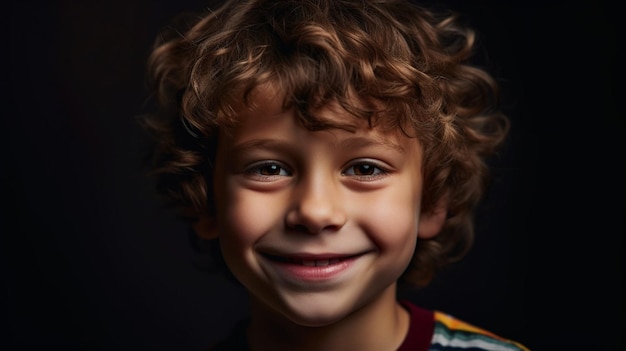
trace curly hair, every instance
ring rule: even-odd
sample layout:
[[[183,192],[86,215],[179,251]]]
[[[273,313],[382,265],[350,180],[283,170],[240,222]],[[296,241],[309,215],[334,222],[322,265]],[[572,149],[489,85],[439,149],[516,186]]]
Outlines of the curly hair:
[[[418,138],[423,148],[423,185],[422,211],[432,211],[443,198],[447,202],[448,212],[441,232],[432,239],[419,239],[412,262],[398,282],[426,286],[439,269],[464,256],[474,240],[474,211],[488,185],[489,174],[486,160],[504,140],[509,130],[509,121],[499,108],[499,88],[495,78],[470,60],[475,54],[476,32],[463,24],[453,11],[438,12],[408,1],[394,0],[249,0],[227,2],[218,8],[195,15],[178,27],[170,26],[157,40],[148,62],[148,77],[157,108],[145,118],[145,127],[153,133],[155,146],[150,165],[156,180],[156,187],[167,203],[181,210],[180,214],[191,221],[215,211],[212,196],[212,170],[218,130],[235,126],[237,120],[236,107],[242,103],[253,104],[251,96],[254,89],[265,84],[281,87],[284,108],[293,108],[303,126],[312,130],[334,127],[315,116],[315,111],[333,101],[356,117],[366,119],[370,126],[401,129],[406,135]]]

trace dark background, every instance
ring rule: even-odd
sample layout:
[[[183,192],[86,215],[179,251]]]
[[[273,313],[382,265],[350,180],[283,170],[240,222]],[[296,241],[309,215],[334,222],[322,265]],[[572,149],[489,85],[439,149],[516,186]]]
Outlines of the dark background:
[[[218,276],[197,270],[195,263],[203,258],[192,251],[185,226],[160,209],[149,182],[142,176],[141,161],[145,151],[144,135],[135,123],[135,116],[145,112],[144,63],[155,34],[178,12],[202,8],[203,1],[15,1],[4,5],[3,83],[1,125],[3,159],[0,163],[3,207],[0,217],[2,240],[3,316],[6,320],[0,350],[202,350],[215,338],[223,335],[246,310],[245,294]],[[624,35],[617,9],[601,1],[571,2],[471,1],[445,1],[468,17],[479,30],[481,43],[488,54],[482,56],[503,83],[506,111],[512,118],[512,134],[500,158],[494,160],[494,184],[477,215],[477,244],[465,260],[442,273],[429,288],[409,296],[421,305],[442,310],[519,341],[536,350],[623,350],[625,332],[623,295],[624,143],[623,81]]]

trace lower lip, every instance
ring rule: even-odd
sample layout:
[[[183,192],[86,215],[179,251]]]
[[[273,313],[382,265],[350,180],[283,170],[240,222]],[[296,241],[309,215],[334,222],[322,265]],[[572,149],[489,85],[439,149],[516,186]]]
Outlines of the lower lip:
[[[325,266],[308,266],[297,264],[283,262],[271,261],[274,266],[280,271],[285,278],[292,280],[310,282],[317,282],[328,281],[332,279],[336,279],[353,266],[358,257],[353,257],[348,259],[340,261],[336,263]]]

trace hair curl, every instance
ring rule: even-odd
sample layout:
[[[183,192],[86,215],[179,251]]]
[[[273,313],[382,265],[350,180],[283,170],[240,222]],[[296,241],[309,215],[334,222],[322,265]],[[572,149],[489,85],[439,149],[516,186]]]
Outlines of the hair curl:
[[[509,128],[508,118],[498,109],[498,86],[492,75],[470,62],[476,46],[476,32],[462,24],[454,12],[438,13],[410,2],[397,0],[252,0],[248,1],[229,1],[215,10],[196,15],[179,30],[169,27],[157,41],[148,61],[148,79],[159,108],[144,119],[146,128],[153,133],[155,145],[151,166],[157,181],[157,191],[186,218],[193,220],[201,214],[213,212],[212,189],[212,164],[215,154],[218,129],[231,127],[236,121],[235,107],[243,101],[251,105],[251,91],[265,83],[281,88],[285,108],[294,108],[304,126],[313,130],[331,127],[315,116],[315,111],[331,102],[336,102],[347,111],[376,125],[401,129],[406,133],[419,138],[424,152],[423,164],[424,184],[422,211],[433,210],[440,200],[445,199],[448,205],[448,215],[441,233],[431,239],[420,239],[412,262],[399,281],[421,286],[427,285],[440,268],[464,256],[472,244],[474,235],[473,212],[487,187],[488,175],[486,160],[504,140]]]

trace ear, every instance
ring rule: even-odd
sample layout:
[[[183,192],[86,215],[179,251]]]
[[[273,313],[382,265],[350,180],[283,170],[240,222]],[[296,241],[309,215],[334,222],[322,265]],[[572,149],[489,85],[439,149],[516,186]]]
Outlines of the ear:
[[[421,212],[418,227],[418,238],[425,239],[429,239],[434,237],[440,232],[447,217],[447,211],[448,209],[446,196],[440,200],[432,211],[426,212]]]
[[[207,240],[217,239],[218,235],[216,221],[214,216],[206,215],[201,215],[198,219],[191,224],[191,228],[199,238]]]

